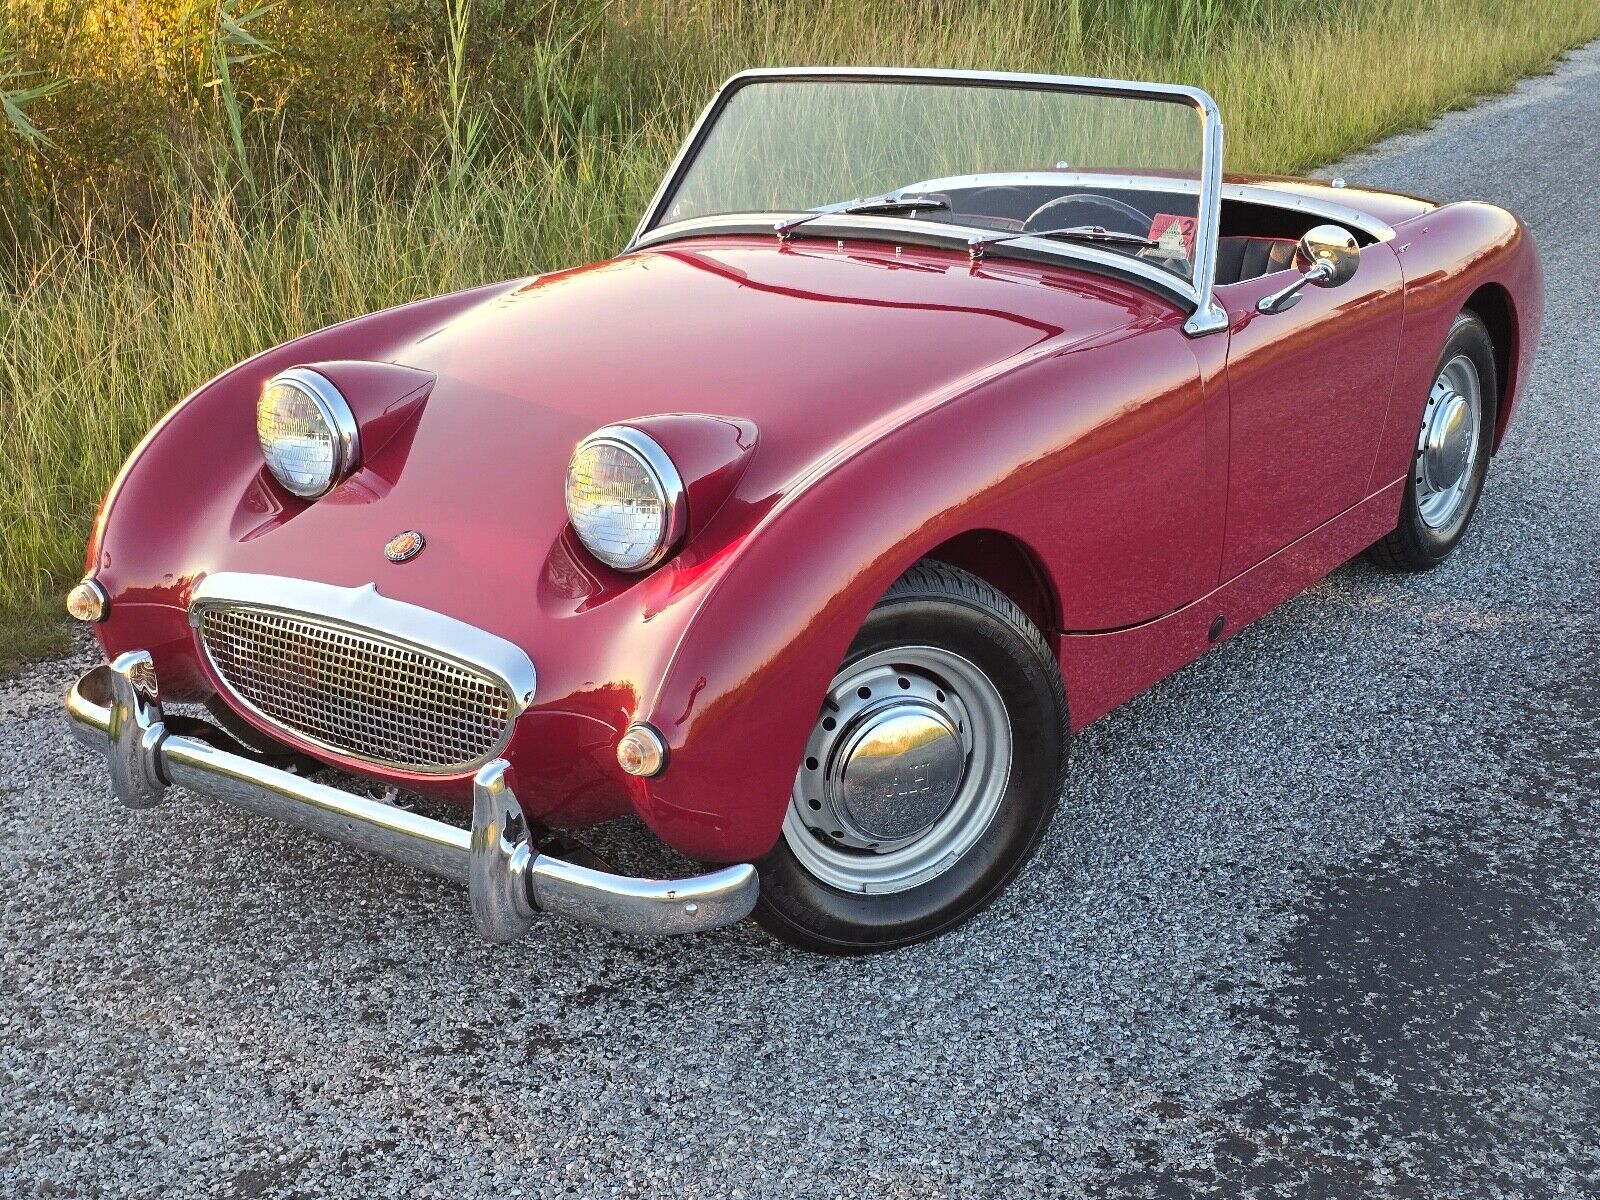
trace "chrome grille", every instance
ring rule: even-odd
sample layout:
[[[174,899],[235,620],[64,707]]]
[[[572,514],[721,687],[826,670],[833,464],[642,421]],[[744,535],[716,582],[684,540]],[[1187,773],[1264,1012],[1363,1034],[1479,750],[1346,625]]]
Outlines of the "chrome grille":
[[[490,758],[507,738],[514,709],[508,690],[492,677],[431,653],[374,634],[279,611],[233,606],[208,606],[199,610],[197,624],[200,640],[216,672],[235,696],[260,716],[304,740],[346,756],[379,765],[433,773],[467,770]]]

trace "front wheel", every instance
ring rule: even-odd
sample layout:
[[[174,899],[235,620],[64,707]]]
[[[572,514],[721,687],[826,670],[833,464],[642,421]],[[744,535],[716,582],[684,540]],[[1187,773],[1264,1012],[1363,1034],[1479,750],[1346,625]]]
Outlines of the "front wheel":
[[[1492,341],[1482,321],[1468,310],[1455,318],[1437,367],[1435,379],[1427,399],[1396,528],[1369,550],[1369,557],[1381,566],[1398,571],[1426,571],[1443,562],[1461,541],[1478,504],[1487,473],[1495,426],[1498,385]]]
[[[1009,599],[967,572],[929,560],[898,579],[872,611],[831,683],[805,749],[778,844],[762,864],[757,917],[770,932],[802,947],[834,953],[857,953],[892,948],[931,937],[973,916],[1001,891],[1034,852],[1052,816],[1063,780],[1067,734],[1066,702],[1053,655],[1040,632]]]

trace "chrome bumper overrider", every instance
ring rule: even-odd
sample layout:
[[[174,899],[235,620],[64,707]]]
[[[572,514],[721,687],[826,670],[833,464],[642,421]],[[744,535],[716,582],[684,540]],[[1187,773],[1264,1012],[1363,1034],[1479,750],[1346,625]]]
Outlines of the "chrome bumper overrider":
[[[660,935],[709,929],[739,921],[754,908],[758,884],[755,869],[747,863],[680,880],[652,880],[615,875],[548,856],[532,847],[525,817],[507,779],[508,764],[497,758],[475,774],[471,831],[376,800],[358,796],[166,729],[152,661],[145,651],[132,651],[81,676],[64,701],[77,739],[107,754],[113,791],[129,808],[148,808],[161,800],[168,786],[179,786],[468,885],[476,928],[489,941],[509,941],[526,931],[537,912],[556,913],[580,922],[631,934]]]

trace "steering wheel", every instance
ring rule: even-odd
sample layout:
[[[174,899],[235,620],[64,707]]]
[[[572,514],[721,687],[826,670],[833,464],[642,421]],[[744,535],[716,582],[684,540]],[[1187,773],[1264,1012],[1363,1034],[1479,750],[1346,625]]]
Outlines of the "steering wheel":
[[[1022,226],[1022,232],[1031,233],[1079,225],[1097,224],[1111,231],[1145,236],[1150,229],[1151,217],[1129,204],[1111,197],[1090,193],[1075,193],[1049,200],[1031,213]],[[1107,219],[1108,213],[1115,221]]]

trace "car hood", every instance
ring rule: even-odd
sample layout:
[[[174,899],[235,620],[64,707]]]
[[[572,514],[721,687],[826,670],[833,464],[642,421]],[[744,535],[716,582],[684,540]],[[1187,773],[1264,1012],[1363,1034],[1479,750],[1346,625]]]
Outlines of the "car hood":
[[[461,452],[493,430],[557,480],[576,440],[601,425],[664,413],[708,413],[752,420],[762,431],[761,477],[775,485],[842,440],[939,394],[1042,342],[1081,339],[1126,324],[1134,317],[1125,287],[1092,277],[1007,263],[974,271],[964,258],[939,251],[915,254],[876,244],[785,247],[765,240],[680,243],[532,280],[398,349],[394,361],[435,373],[439,380],[419,440]]]
[[[1172,317],[1171,305],[1134,285],[1076,270],[998,259],[975,265],[950,250],[745,237],[674,243],[587,266],[351,321],[271,351],[225,377],[148,442],[125,479],[149,504],[118,504],[110,524],[146,520],[153,509],[182,515],[184,529],[109,538],[101,564],[153,601],[219,570],[300,577],[347,587],[376,582],[384,594],[456,615],[512,638],[527,632],[506,614],[504,591],[540,595],[553,578],[590,576],[587,595],[621,590],[628,583],[573,548],[564,508],[564,470],[578,440],[603,425],[667,414],[698,413],[734,418],[756,435],[729,507],[755,515],[848,448],[879,437],[1021,356]],[[295,363],[354,359],[394,363],[435,377],[424,402],[353,477],[316,503],[302,504],[279,490],[262,468],[249,398],[268,375]],[[401,566],[384,561],[385,543],[408,529],[423,532],[427,549]],[[462,579],[482,578],[483,593],[463,601]]]

